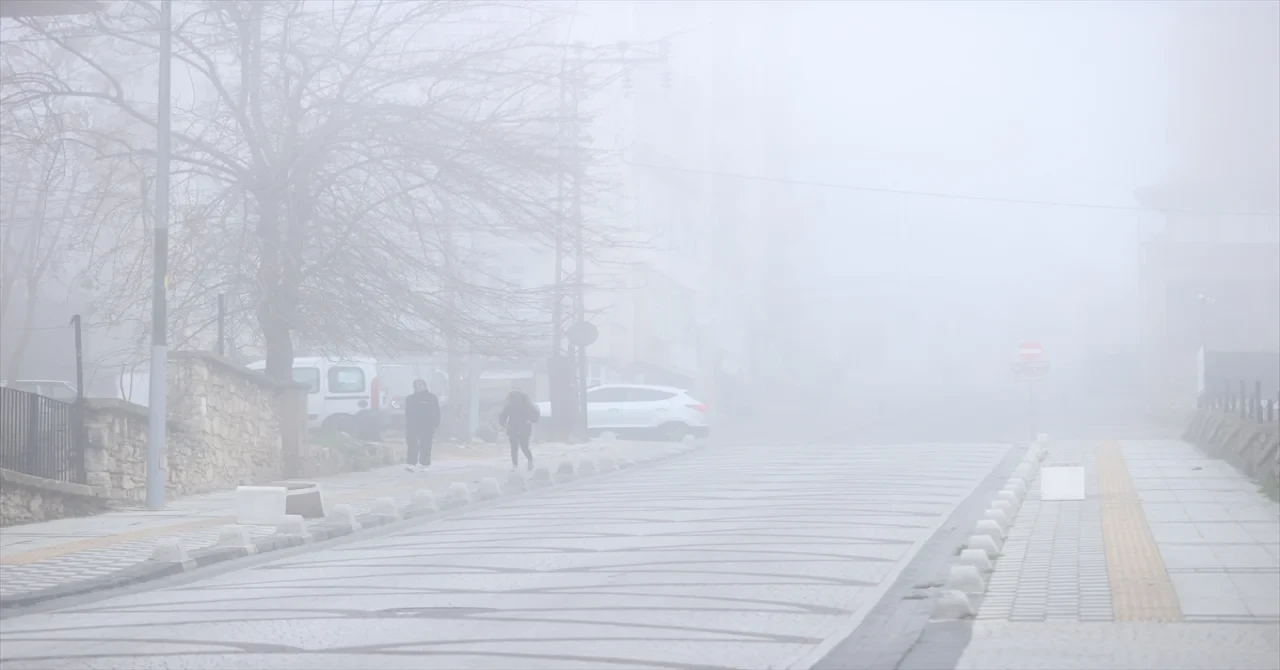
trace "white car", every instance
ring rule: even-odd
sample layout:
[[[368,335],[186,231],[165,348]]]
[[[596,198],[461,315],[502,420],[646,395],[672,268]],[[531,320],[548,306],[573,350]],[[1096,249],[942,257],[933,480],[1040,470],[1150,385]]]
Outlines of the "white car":
[[[619,437],[650,438],[680,440],[686,436],[705,437],[710,433],[706,414],[707,406],[689,395],[687,391],[673,387],[627,384],[611,384],[593,387],[587,391],[589,432],[593,437],[609,431]],[[538,407],[543,417],[551,416],[550,402],[539,402]]]

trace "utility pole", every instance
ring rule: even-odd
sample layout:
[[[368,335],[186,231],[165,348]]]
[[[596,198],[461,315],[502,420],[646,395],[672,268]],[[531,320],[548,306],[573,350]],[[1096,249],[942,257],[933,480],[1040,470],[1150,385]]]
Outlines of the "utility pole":
[[[560,73],[560,125],[558,131],[562,170],[557,191],[561,224],[569,222],[573,229],[572,263],[568,263],[568,251],[562,225],[557,227],[555,238],[555,281],[552,311],[553,336],[550,372],[553,426],[558,440],[568,439],[575,431],[588,440],[587,405],[586,395],[588,378],[587,348],[592,342],[580,339],[574,344],[575,336],[590,329],[586,321],[585,298],[585,258],[583,205],[585,168],[581,114],[581,103],[584,97],[620,79],[627,90],[631,87],[631,68],[646,64],[668,64],[669,43],[661,41],[645,43],[620,43],[613,45],[591,47],[581,44],[572,45],[573,53],[562,58]],[[573,287],[573,325],[566,327],[563,304],[567,284]],[[612,68],[612,72],[593,85],[590,81],[591,69],[601,66]]]
[[[154,217],[154,243],[152,341],[149,381],[149,391],[146,502],[149,509],[158,510],[164,507],[165,485],[162,461],[166,443],[166,370],[167,348],[167,257],[171,146],[170,139],[172,35],[172,11],[171,0],[160,0],[160,37],[157,140],[156,199]]]

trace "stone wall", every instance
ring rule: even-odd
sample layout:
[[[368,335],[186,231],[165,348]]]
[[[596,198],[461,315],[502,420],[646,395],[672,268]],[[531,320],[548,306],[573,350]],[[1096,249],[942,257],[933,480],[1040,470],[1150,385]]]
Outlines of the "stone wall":
[[[283,395],[304,393],[300,386],[281,384],[217,356],[201,352],[174,353],[167,368],[167,422],[166,449],[162,459],[167,496],[180,496],[228,489],[246,483],[263,483],[281,479],[286,474],[284,443],[290,418],[281,411]],[[112,498],[137,501],[145,500],[148,409],[120,400],[90,400],[87,415],[86,473],[88,485],[108,490]]]
[[[84,516],[104,511],[107,505],[107,492],[89,486],[50,480],[0,468],[0,526],[6,526],[72,516]]]

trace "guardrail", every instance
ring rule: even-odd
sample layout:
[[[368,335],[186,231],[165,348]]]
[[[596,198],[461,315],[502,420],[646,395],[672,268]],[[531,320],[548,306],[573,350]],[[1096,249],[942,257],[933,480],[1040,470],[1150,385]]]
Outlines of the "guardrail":
[[[1242,418],[1264,423],[1280,422],[1280,397],[1263,397],[1261,381],[1255,381],[1251,390],[1246,381],[1236,383],[1226,383],[1222,389],[1213,393],[1207,391],[1201,396],[1199,407],[1207,409],[1214,409],[1225,412],[1237,414]]]
[[[7,387],[0,387],[0,467],[41,478],[76,483],[85,483],[84,450],[85,433],[83,405],[79,403],[66,403],[36,394]]]

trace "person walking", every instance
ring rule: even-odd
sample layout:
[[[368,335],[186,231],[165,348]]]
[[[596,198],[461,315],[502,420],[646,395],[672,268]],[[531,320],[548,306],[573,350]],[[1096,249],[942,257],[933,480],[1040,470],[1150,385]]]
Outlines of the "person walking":
[[[530,447],[530,443],[533,426],[540,418],[540,411],[525,392],[514,390],[508,394],[505,405],[499,417],[499,424],[505,428],[510,442],[512,467],[513,471],[518,468],[519,452],[523,450],[527,463],[527,470],[533,470],[533,459]]]
[[[407,460],[406,469],[411,472],[420,471],[430,465],[433,437],[441,421],[441,412],[437,396],[430,392],[425,381],[420,379],[414,381],[414,392],[405,399],[405,424],[407,451]]]

